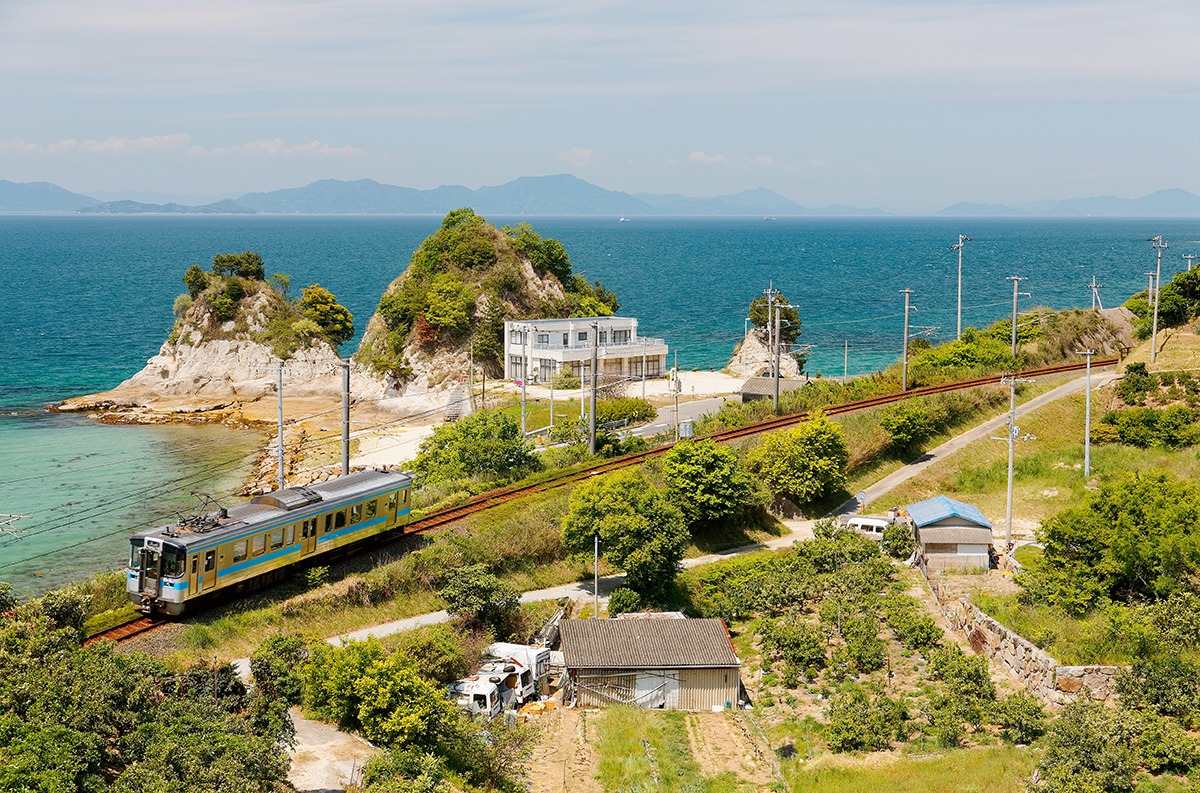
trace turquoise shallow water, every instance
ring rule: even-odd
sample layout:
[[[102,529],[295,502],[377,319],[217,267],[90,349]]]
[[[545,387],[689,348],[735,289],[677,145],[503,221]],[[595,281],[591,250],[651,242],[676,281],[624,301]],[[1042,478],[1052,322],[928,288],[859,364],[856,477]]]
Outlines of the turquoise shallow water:
[[[172,299],[184,289],[179,277],[189,263],[208,264],[214,252],[258,249],[271,272],[291,273],[295,290],[319,281],[353,311],[360,333],[386,283],[398,275],[421,240],[438,227],[441,218],[343,217],[174,217],[0,216],[0,317],[0,513],[31,515],[18,523],[24,534],[0,533],[0,576],[27,592],[120,563],[128,531],[151,524],[169,508],[188,503],[191,490],[224,494],[236,485],[262,437],[213,427],[113,427],[41,410],[50,401],[112,387],[145,364],[170,329]],[[1008,313],[1011,300],[1010,274],[1025,275],[1023,305],[1090,306],[1086,283],[1096,274],[1107,307],[1145,286],[1144,272],[1155,264],[1146,237],[1162,233],[1173,243],[1164,262],[1164,278],[1182,264],[1178,254],[1199,250],[1200,223],[1174,220],[856,219],[664,219],[528,218],[539,232],[562,240],[578,270],[601,280],[622,297],[621,313],[640,317],[642,334],[664,337],[678,353],[680,368],[722,366],[741,335],[747,303],[772,280],[802,312],[804,342],[814,344],[809,370],[841,374],[843,342],[849,340],[851,373],[879,368],[899,356],[903,287],[914,288],[914,325],[937,325],[939,339],[954,335],[956,257],[947,249],[961,231],[974,237],[964,256],[965,323],[982,325]]]

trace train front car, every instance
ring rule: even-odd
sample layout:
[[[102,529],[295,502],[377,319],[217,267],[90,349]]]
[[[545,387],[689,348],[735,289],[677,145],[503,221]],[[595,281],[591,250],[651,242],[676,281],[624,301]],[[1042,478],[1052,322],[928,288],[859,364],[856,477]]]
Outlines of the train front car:
[[[146,613],[157,612],[175,616],[182,614],[187,593],[187,583],[185,579],[186,550],[158,537],[152,536],[154,532],[145,532],[134,536],[131,541],[130,563],[126,571],[127,588],[133,604]]]

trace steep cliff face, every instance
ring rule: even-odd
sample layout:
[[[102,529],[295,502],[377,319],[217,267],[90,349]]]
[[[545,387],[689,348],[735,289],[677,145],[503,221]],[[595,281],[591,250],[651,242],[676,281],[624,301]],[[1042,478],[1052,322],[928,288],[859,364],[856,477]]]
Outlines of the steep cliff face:
[[[144,368],[110,391],[71,399],[58,406],[60,410],[117,410],[130,420],[153,420],[155,415],[199,414],[250,403],[276,394],[278,375],[274,368],[282,364],[285,393],[297,397],[340,397],[342,379],[339,355],[320,324],[305,315],[297,305],[259,279],[203,274],[202,280],[189,285],[194,294],[181,295],[176,304],[178,319],[169,337]],[[357,397],[378,399],[387,395],[383,378],[355,367],[352,371],[352,390]]]
[[[743,378],[759,376],[769,376],[772,369],[772,360],[773,356],[765,329],[751,328],[742,342],[737,345],[727,367],[734,375]],[[785,378],[796,378],[801,376],[801,367],[795,356],[786,349],[780,352],[780,373]]]
[[[405,394],[426,393],[448,388],[465,378],[473,361],[477,371],[494,378],[502,371],[503,327],[505,320],[613,314],[619,306],[615,294],[571,271],[569,256],[558,241],[542,238],[526,224],[499,230],[467,208],[448,214],[441,228],[423,242],[406,270],[388,286],[367,328],[354,360],[364,371],[382,376],[389,386]]]

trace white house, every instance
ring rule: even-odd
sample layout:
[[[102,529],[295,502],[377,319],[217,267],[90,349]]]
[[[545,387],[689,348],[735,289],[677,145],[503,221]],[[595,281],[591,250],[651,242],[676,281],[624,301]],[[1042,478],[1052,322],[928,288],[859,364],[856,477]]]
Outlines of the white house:
[[[595,346],[601,382],[660,377],[665,373],[668,347],[664,339],[642,337],[637,334],[638,319],[626,317],[598,317],[590,318],[546,319],[504,322],[504,348],[505,378],[516,381],[527,375],[530,383],[547,382],[560,372],[566,372],[590,382],[592,353]]]

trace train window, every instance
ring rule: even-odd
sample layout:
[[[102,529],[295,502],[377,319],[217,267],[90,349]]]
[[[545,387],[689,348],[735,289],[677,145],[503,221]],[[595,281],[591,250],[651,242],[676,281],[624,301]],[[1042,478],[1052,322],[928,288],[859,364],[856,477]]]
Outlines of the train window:
[[[273,550],[283,547],[284,543],[284,529],[281,527],[272,532],[270,547]]]
[[[325,521],[324,532],[328,533],[332,530],[333,516],[332,514],[326,514],[325,517]]]
[[[252,549],[253,555],[257,556],[263,553],[266,547],[266,541],[267,535],[263,534],[264,535],[258,535],[252,538]]]
[[[198,567],[198,561],[199,557],[197,556],[192,557],[191,574],[196,575]]]
[[[404,504],[407,504],[409,500],[409,492],[407,489],[402,492],[402,499]]]
[[[180,577],[184,574],[185,554],[181,549],[170,546],[164,546],[163,555],[163,572],[164,576],[174,578]]]
[[[135,569],[140,568],[140,553],[144,545],[144,541],[139,539],[131,541],[131,546],[129,567]]]
[[[366,503],[366,518],[369,519],[376,517],[377,513],[377,500],[371,500]]]
[[[346,510],[341,510],[336,513],[335,520],[335,528],[340,529],[346,526],[347,518]]]
[[[233,543],[233,562],[237,563],[245,560],[248,557],[247,548],[248,543],[246,539]]]
[[[358,504],[351,507],[350,512],[350,522],[352,525],[361,522],[362,516],[362,504]]]
[[[205,555],[205,561],[204,572],[212,572],[215,568],[215,551],[208,551]]]
[[[143,554],[143,558],[144,564],[142,569],[146,577],[152,579],[157,579],[159,576],[159,556],[158,552],[146,548]]]
[[[286,545],[290,545],[294,544],[295,540],[295,523],[287,527]]]

